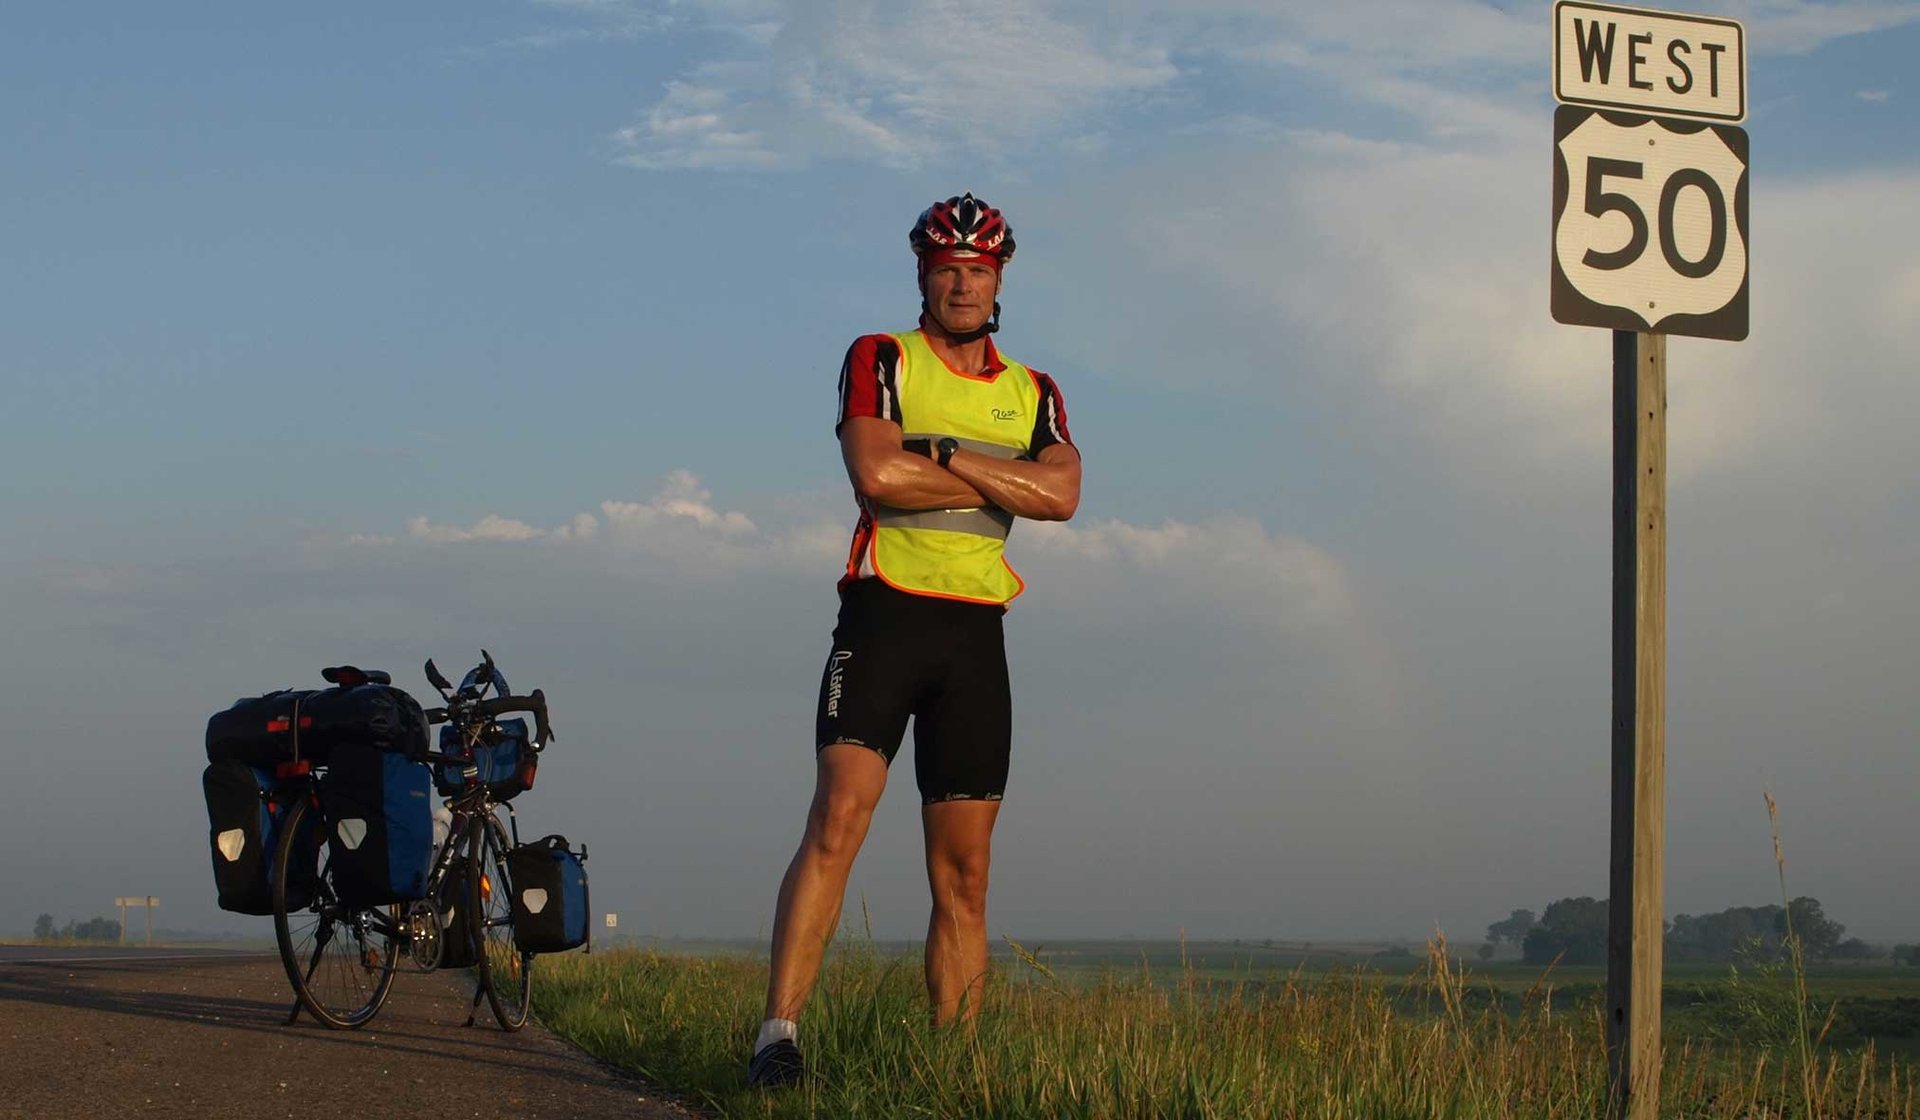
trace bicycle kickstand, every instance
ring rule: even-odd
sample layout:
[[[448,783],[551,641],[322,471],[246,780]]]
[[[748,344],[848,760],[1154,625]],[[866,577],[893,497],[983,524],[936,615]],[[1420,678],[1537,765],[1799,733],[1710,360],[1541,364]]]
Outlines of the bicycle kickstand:
[[[469,1011],[469,1015],[463,1026],[473,1028],[476,1024],[476,1018],[480,1004],[485,995],[485,988],[477,984]]]

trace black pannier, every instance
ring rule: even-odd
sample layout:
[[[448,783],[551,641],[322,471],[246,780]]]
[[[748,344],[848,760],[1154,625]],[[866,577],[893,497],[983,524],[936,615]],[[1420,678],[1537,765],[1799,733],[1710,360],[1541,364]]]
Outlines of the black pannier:
[[[338,745],[352,744],[418,759],[428,750],[428,725],[420,705],[407,692],[386,683],[365,682],[365,675],[357,672],[344,684],[325,690],[281,690],[240,701],[209,719],[206,745],[209,762],[233,760],[264,768],[299,760],[324,764]],[[340,671],[328,670],[330,678]]]
[[[270,797],[275,782],[271,772],[229,760],[210,764],[203,773],[203,789],[209,817],[211,857],[220,908],[252,915],[273,914],[273,869],[283,824],[292,803]],[[317,814],[306,814],[293,852],[287,902],[289,912],[305,909],[311,902],[317,875],[319,831]]]
[[[516,847],[507,854],[506,865],[511,891],[513,928],[517,947],[525,953],[547,953],[567,951],[585,943],[588,937],[589,900],[583,854],[571,852],[565,837],[553,835]]]
[[[431,775],[429,767],[404,755],[344,743],[332,751],[321,784],[321,801],[326,821],[332,879],[342,901],[350,906],[364,907],[425,898],[433,853]]]

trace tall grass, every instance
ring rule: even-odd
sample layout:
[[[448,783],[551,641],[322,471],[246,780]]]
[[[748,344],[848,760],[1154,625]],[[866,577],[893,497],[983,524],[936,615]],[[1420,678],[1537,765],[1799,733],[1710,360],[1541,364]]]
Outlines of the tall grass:
[[[694,958],[630,951],[543,959],[536,971],[535,1008],[544,1021],[602,1059],[641,1074],[714,1115],[727,1117],[1182,1118],[1506,1118],[1600,1116],[1608,1099],[1603,1024],[1599,1001],[1575,1014],[1555,1011],[1545,976],[1514,1015],[1472,995],[1471,977],[1437,938],[1417,975],[1393,982],[1371,972],[1254,974],[1216,981],[1184,968],[1172,976],[1115,970],[1089,982],[1065,983],[1017,945],[1020,962],[992,977],[981,1015],[972,1028],[933,1029],[918,960],[881,955],[867,943],[844,943],[835,953],[801,1028],[811,1076],[799,1089],[766,1093],[743,1089],[744,1066],[767,976],[764,962],[742,957]],[[1912,1067],[1881,1061],[1872,1050],[1824,1057],[1689,1042],[1668,1048],[1661,1116],[1712,1118],[1916,1117]]]

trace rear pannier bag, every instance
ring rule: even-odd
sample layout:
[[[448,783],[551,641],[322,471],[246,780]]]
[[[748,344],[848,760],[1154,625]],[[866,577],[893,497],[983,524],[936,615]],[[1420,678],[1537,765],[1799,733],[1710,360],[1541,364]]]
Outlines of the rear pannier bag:
[[[282,690],[240,701],[209,719],[206,744],[209,762],[231,759],[264,768],[299,760],[326,763],[337,746],[349,744],[420,758],[428,748],[427,723],[420,705],[407,692],[389,685],[371,683],[318,690]]]
[[[552,834],[540,840],[513,848],[505,860],[512,896],[512,916],[516,945],[522,952],[551,953],[573,949],[587,942],[589,899],[583,857],[571,851],[565,838]]]
[[[220,908],[250,915],[272,915],[273,866],[280,842],[281,826],[292,804],[269,798],[275,781],[271,772],[230,760],[210,764],[203,773],[203,789],[209,817],[211,857]],[[290,912],[304,909],[311,903],[318,862],[319,818],[311,813],[305,815],[291,863],[294,874],[289,884],[287,903]]]
[[[526,719],[512,718],[495,721],[500,737],[492,743],[483,742],[471,752],[479,781],[486,785],[494,801],[504,802],[533,787],[538,758],[532,750]],[[435,763],[435,784],[442,794],[450,797],[464,791],[466,780],[460,763]],[[442,753],[459,755],[464,753],[460,732],[450,724],[440,730],[440,749]]]
[[[320,787],[334,885],[344,903],[361,908],[424,898],[433,855],[431,776],[429,767],[404,755],[344,744],[332,751]]]

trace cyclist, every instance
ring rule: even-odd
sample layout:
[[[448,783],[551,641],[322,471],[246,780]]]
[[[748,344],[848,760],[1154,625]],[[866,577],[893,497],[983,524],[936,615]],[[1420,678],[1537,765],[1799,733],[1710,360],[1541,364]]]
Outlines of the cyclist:
[[[1002,270],[1015,251],[1011,229],[1000,212],[967,193],[929,206],[910,231],[922,303],[918,330],[862,336],[851,345],[841,369],[837,439],[860,508],[816,712],[816,785],[803,837],[778,892],[765,1016],[748,1070],[751,1085],[774,1086],[796,1082],[804,1072],[794,1024],[809,996],[842,908],[845,886],[911,715],[932,908],[926,947],[926,978],[936,1025],[970,1017],[978,1010],[987,964],[985,913],[991,835],[1007,782],[1011,734],[1010,697],[1001,616],[1024,586],[1002,555],[1013,518],[1067,520],[1078,506],[1082,468],[1052,379],[1000,354],[990,337],[999,327]]]

